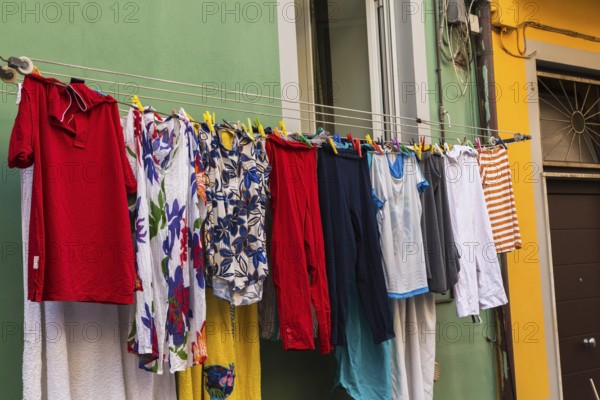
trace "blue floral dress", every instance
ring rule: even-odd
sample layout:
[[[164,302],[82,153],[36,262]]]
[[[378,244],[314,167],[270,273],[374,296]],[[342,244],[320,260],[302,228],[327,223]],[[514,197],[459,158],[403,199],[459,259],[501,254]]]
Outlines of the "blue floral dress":
[[[263,282],[268,273],[268,267],[266,253],[265,220],[266,203],[268,196],[268,180],[270,167],[263,139],[251,140],[242,136],[240,132],[235,133],[231,149],[227,149],[223,144],[219,133],[222,127],[216,126],[216,132],[210,132],[204,124],[200,132],[202,160],[205,170],[207,209],[205,236],[207,266],[207,277],[214,290],[215,296],[224,299],[237,306],[250,304],[260,301],[262,297]]]
[[[136,298],[136,316],[130,338],[130,349],[139,354],[140,367],[159,373],[163,373],[163,363],[168,361],[170,372],[180,371],[203,362],[206,357],[205,342],[203,331],[206,315],[204,271],[201,238],[201,218],[204,202],[199,198],[195,171],[200,159],[198,140],[191,124],[186,118],[184,110],[180,110],[179,117],[163,120],[151,113],[141,114],[137,111],[131,111],[125,122],[125,131],[133,130],[138,191],[134,209],[136,261],[139,283]],[[135,123],[141,116],[141,125]]]

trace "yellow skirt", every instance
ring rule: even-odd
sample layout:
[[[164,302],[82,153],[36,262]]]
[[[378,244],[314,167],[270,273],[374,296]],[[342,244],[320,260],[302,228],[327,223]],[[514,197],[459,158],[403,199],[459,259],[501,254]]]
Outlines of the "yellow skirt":
[[[260,348],[258,322],[257,304],[235,307],[229,305],[229,303],[214,296],[212,290],[207,288],[206,293],[207,310],[206,325],[206,342],[208,357],[203,365],[195,366],[177,374],[178,396],[179,400],[216,400],[220,399],[237,400],[261,400],[261,381]]]

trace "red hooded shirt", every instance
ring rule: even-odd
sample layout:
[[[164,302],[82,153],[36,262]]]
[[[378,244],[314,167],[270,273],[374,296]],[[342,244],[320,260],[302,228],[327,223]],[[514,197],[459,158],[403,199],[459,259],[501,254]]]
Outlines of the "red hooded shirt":
[[[136,181],[126,157],[123,136],[117,104],[114,98],[100,94],[81,83],[65,84],[57,80],[30,74],[24,79],[18,113],[11,136],[8,157],[8,167],[25,168],[34,165],[29,241],[28,274],[28,299],[35,301],[53,300],[60,301],[78,301],[129,304],[133,303],[135,274],[133,244],[130,229],[127,194],[136,192]]]

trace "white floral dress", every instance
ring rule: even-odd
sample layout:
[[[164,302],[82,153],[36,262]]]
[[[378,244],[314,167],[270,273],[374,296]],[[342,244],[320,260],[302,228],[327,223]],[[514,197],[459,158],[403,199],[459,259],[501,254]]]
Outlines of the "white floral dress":
[[[132,109],[125,122],[126,143],[134,134],[138,191],[135,206],[135,232],[136,262],[141,292],[136,293],[136,317],[130,339],[131,350],[139,354],[140,367],[159,373],[163,373],[163,362],[169,361],[169,372],[181,371],[191,366],[202,363],[206,357],[205,341],[203,330],[206,316],[204,271],[201,238],[201,214],[205,204],[198,196],[195,168],[200,161],[198,141],[193,128],[180,109],[179,118],[161,119],[151,112],[142,114]]]

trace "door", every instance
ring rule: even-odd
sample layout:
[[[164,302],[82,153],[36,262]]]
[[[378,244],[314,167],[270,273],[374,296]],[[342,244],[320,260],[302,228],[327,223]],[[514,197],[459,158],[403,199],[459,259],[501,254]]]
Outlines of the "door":
[[[600,389],[600,181],[582,180],[548,180],[548,199],[554,281],[563,392],[564,400],[596,400],[595,388]]]

